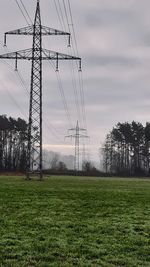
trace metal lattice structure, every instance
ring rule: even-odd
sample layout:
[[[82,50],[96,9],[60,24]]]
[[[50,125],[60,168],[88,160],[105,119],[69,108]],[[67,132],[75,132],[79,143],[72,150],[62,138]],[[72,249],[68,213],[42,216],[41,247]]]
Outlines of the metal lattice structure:
[[[79,124],[77,120],[77,124],[75,128],[68,129],[70,130],[68,131],[73,131],[74,133],[67,136],[65,137],[68,138],[74,138],[75,140],[75,150],[74,165],[74,169],[75,173],[79,171],[80,169],[80,139],[83,138],[89,138],[89,136],[81,134],[79,133],[82,132],[86,132],[86,129],[82,128],[79,127]]]
[[[0,56],[1,59],[15,59],[15,70],[17,70],[18,60],[32,60],[31,75],[30,102],[29,111],[28,141],[27,158],[27,178],[30,179],[32,174],[37,174],[41,180],[43,176],[42,171],[42,60],[56,60],[56,71],[58,71],[58,64],[59,60],[79,60],[79,71],[81,71],[81,58],[60,53],[45,49],[43,49],[42,44],[42,36],[47,35],[68,35],[68,46],[70,46],[70,33],[65,32],[47,27],[41,25],[40,5],[39,0],[37,0],[37,4],[34,22],[34,24],[30,26],[7,32],[4,35],[4,44],[6,47],[7,35],[29,35],[33,36],[33,44],[31,49],[27,49],[5,54],[1,55]]]

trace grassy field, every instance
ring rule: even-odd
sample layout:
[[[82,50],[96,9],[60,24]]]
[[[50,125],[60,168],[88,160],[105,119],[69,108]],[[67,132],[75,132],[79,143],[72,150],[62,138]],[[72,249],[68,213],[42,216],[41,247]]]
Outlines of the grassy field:
[[[150,266],[150,180],[126,179],[106,179],[90,178],[68,177],[55,177],[45,178],[43,182],[37,181],[26,181],[21,177],[6,177],[0,176],[0,266],[3,267],[64,267],[64,266],[107,267],[123,266],[130,267],[146,267]]]

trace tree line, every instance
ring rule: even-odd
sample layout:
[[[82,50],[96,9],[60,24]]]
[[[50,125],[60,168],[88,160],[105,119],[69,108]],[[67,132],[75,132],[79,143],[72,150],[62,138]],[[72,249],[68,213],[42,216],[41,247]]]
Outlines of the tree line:
[[[25,120],[21,119],[22,118],[15,119],[11,117],[9,117],[8,119],[6,115],[1,115],[0,118],[0,171],[25,171],[26,166],[27,138],[27,128],[28,126]]]
[[[130,124],[129,122],[121,123],[119,122],[106,137],[102,150],[103,166],[104,171],[108,174],[123,175],[150,175],[150,123],[147,122],[145,126],[144,126],[139,122],[132,121]],[[26,168],[27,156],[27,149],[28,125],[26,121],[20,118],[15,119],[11,117],[7,117],[6,115],[0,115],[0,171],[17,171],[24,172]],[[62,159],[53,155],[49,161],[47,155],[45,155],[43,164],[48,160],[49,165],[44,169],[48,169],[60,171],[67,171],[67,166],[62,160]],[[85,162],[83,168],[83,172],[89,173],[90,172],[95,173],[96,169],[89,162]]]
[[[119,175],[150,175],[150,123],[147,122],[145,126],[138,122],[132,121],[130,124],[129,122],[121,123],[119,122],[106,137],[104,145],[102,149],[103,159],[103,166],[106,173],[114,174]]]
[[[25,172],[26,168],[27,158],[27,151],[28,129],[28,125],[26,121],[20,118],[15,119],[11,117],[7,117],[7,115],[0,115],[0,172]],[[71,170],[72,175],[74,172],[74,156],[69,155],[69,156],[62,155],[58,153],[53,152],[44,150],[43,153],[43,169],[48,171],[51,173],[70,173],[69,170]],[[85,161],[82,167],[82,171],[80,171],[80,174],[85,173],[85,174],[98,175],[98,172],[94,166],[91,162]]]

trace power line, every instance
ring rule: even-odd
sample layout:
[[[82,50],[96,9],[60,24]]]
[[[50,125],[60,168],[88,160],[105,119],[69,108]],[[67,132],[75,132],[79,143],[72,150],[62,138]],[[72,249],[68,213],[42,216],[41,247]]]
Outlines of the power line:
[[[75,100],[76,109],[77,115],[78,120],[81,121],[81,117],[79,101],[78,95],[77,84],[76,80],[73,66],[73,62],[70,62],[70,68],[71,72],[72,84]],[[65,28],[67,27],[65,27],[65,23],[64,21],[62,9],[60,5],[60,2],[58,1],[59,8],[60,12],[60,16],[59,13],[57,6],[56,1],[54,0],[56,8],[57,8],[57,12],[59,19],[60,17],[62,22],[63,20],[63,24],[62,27]],[[70,33],[71,31],[69,22],[69,18],[68,17],[66,5],[64,0],[63,1],[64,12],[65,14],[67,23],[69,31]],[[68,49],[69,54],[71,54],[71,52],[72,48],[70,46],[70,50]],[[73,45],[73,51],[75,55],[75,50]]]
[[[28,18],[31,24],[32,24],[32,20],[24,4],[22,0],[20,0],[21,3],[23,7]]]
[[[60,16],[59,13],[57,5],[56,0],[54,0],[54,3],[56,10],[59,21],[62,28],[63,30],[63,24]]]
[[[15,72],[18,77],[20,80],[21,84],[26,91],[28,95],[28,98],[30,93],[21,75],[18,70]],[[65,108],[66,106],[66,110],[68,110],[65,98],[63,91],[62,84],[61,85],[61,81],[59,78],[59,86],[61,94],[64,99],[63,101],[64,105]],[[54,131],[55,132],[61,134],[57,131],[58,130],[54,128],[50,122],[49,121],[49,125],[47,121],[48,120],[44,120],[45,125],[46,124],[48,129],[50,130],[52,128]],[[15,0],[19,9],[21,12],[21,13],[25,19],[28,25],[29,25],[29,23],[26,17],[26,15],[24,15],[24,13],[22,9],[18,3],[19,2]],[[23,7],[31,23],[32,23],[31,17],[30,16],[25,6],[22,1],[23,0],[20,0]],[[12,66],[10,64],[5,61],[7,65],[8,64],[11,68]],[[68,118],[70,118],[69,112],[67,115]],[[52,134],[56,135],[54,133]]]
[[[1,81],[1,84],[5,90],[5,93],[6,91],[12,101],[19,110],[23,116],[24,118],[25,116],[27,120],[28,119],[27,115],[23,110],[19,104],[17,102],[8,89],[1,80],[0,83]]]
[[[58,134],[60,134],[53,126],[52,124],[45,119],[43,119],[44,124],[46,127],[52,134],[57,140],[58,138],[60,142],[60,140],[63,141],[59,138]],[[20,71],[16,71],[15,74],[17,75],[20,80],[21,86],[22,84],[23,89],[25,89],[26,94],[28,98],[29,101],[29,91],[26,86],[25,82],[22,77],[20,73],[18,72]],[[18,108],[22,111],[22,110],[20,106],[13,96],[12,95],[8,90],[7,88],[7,92],[8,91],[10,97]],[[8,66],[11,67],[12,70],[12,66],[5,61],[4,64],[10,65]],[[26,119],[28,119],[28,117],[26,114]],[[23,112],[22,113],[24,116]]]
[[[63,87],[59,71],[55,71],[58,84],[59,90],[62,100],[64,108],[68,122],[70,126],[72,126],[71,117],[67,103],[67,102],[63,88]],[[47,62],[51,65],[48,66],[52,66],[53,70],[55,70],[55,68],[52,62],[50,61]]]
[[[29,101],[29,97],[30,93],[22,76],[20,72],[19,71],[18,69],[16,72],[15,70],[15,75],[17,76],[17,80],[19,79],[21,85],[25,92],[27,97]],[[60,139],[62,143],[62,140],[58,137],[58,133],[59,135],[61,134],[57,131],[58,130],[54,128],[52,124],[45,119],[44,120],[44,124],[49,131],[51,132],[53,136],[55,136],[56,139],[59,139],[60,142]],[[24,116],[24,113],[23,113],[21,108],[17,101],[15,100],[13,96],[8,90],[7,88],[7,91],[9,95],[9,96],[12,100],[22,113]],[[5,64],[14,72],[14,70],[13,66],[8,63],[7,61],[3,60],[2,63]],[[0,40],[0,44],[3,46],[2,42]],[[7,52],[9,52],[8,48],[6,48]],[[26,117],[28,120],[27,114]]]
[[[83,117],[84,124],[87,130],[86,114],[85,105],[84,89],[83,79],[82,72],[80,72],[79,75],[79,83],[80,91],[81,101],[81,105]],[[75,43],[75,45],[77,56],[79,54],[78,49],[76,36],[75,32],[74,25],[73,17],[71,7],[70,0],[68,0],[68,5],[70,16],[71,22],[72,23],[67,26],[70,27],[71,25],[72,29]],[[66,1],[64,0],[63,0],[64,2]]]
[[[71,127],[72,124],[71,121],[71,118],[68,107],[64,92],[61,80],[60,75],[57,71],[56,73],[57,81],[58,81],[58,85],[64,108],[66,113],[66,116]],[[77,88],[74,71],[73,67],[73,63],[71,63],[72,75],[72,81],[75,99],[75,101],[77,112],[79,119],[81,118],[80,111],[78,96]],[[58,17],[59,20],[62,27],[66,29],[64,17],[63,19],[63,13],[61,5],[59,0],[58,1],[58,7],[57,6],[56,1],[54,0],[55,5]],[[28,24],[29,24],[28,20],[29,19],[32,24],[32,22],[31,18],[25,6],[22,1],[23,0],[20,0],[24,10],[25,10],[26,15],[24,13],[17,0],[16,2],[18,7],[25,19],[27,23]],[[67,13],[67,9],[65,3],[65,1],[63,0],[64,9],[67,22],[69,30],[70,32],[70,28],[69,19]],[[28,93],[29,93],[19,72],[17,72],[17,74],[23,86]],[[72,26],[73,26],[73,22],[71,10],[71,6],[69,4],[69,10],[70,10]],[[81,103],[83,103],[83,96],[80,92],[81,98]],[[61,16],[59,14],[58,8],[59,7],[60,12]],[[76,41],[75,33],[74,31],[74,38]],[[26,17],[27,14],[28,18],[28,19]],[[76,46],[77,48],[77,44],[76,42]],[[80,90],[81,92],[81,87]],[[75,50],[74,51],[75,53]],[[83,114],[83,111],[82,112]],[[52,128],[52,125],[51,126]]]
[[[71,125],[71,119],[65,96],[63,89],[62,83],[61,81],[60,74],[56,73],[59,89],[62,99],[64,108],[66,113],[66,115],[70,125]],[[73,67],[73,63],[71,63],[71,67],[72,71],[71,76],[72,74],[72,81],[74,93],[75,98],[75,102],[78,116],[79,120],[81,118],[80,111],[79,102],[78,98],[77,87],[74,72]],[[63,12],[61,6],[60,1],[58,0],[58,4],[60,11],[61,17],[60,17],[56,2],[55,0],[54,1],[55,5],[59,20],[61,25],[66,29],[65,24],[65,22],[63,16]],[[65,3],[65,1],[63,0],[64,9],[68,26],[70,32],[69,18],[68,20],[67,9]],[[25,6],[22,1],[23,0],[20,0],[23,7],[31,23],[32,23],[31,17],[30,16]],[[28,24],[29,24],[28,20],[24,14],[24,13],[17,0],[16,2],[18,7],[25,19]],[[70,3],[69,2],[69,7],[72,24],[73,26],[73,21],[72,16]],[[24,84],[20,75],[17,73],[23,85],[24,87]],[[83,103],[82,98],[81,96],[81,103]],[[75,38],[75,33],[74,36]]]
[[[61,140],[59,136],[60,134],[54,126],[44,118],[43,121],[45,126],[51,133],[56,139],[57,140],[59,140],[62,144],[62,138]],[[25,82],[20,72],[19,71],[18,69],[16,72],[15,70],[15,73],[17,77],[20,81],[21,86],[22,86],[25,91],[25,92],[27,96],[29,101],[29,94],[30,94]],[[19,109],[23,116],[25,116],[28,121],[28,116],[26,115],[25,114],[20,106],[8,89],[8,87],[7,89],[5,85],[5,90],[8,94],[12,101],[18,109]],[[5,64],[14,72],[14,70],[13,66],[8,63],[7,61],[3,60],[2,63]],[[0,44],[3,46],[2,42],[0,40]],[[8,48],[7,47],[7,52],[9,52]],[[48,137],[50,136],[48,135],[47,135]],[[1,82],[2,84],[2,81]],[[4,88],[4,85],[3,86]]]
[[[29,26],[30,24],[27,19],[24,13],[17,0],[15,0],[16,3],[19,9],[23,16],[26,21],[26,22]]]
[[[55,135],[56,140],[57,140],[62,143],[62,140],[59,136],[59,132],[56,131],[56,130],[50,122],[47,122],[45,118],[44,117],[43,121],[47,129],[49,129],[49,130],[53,135],[54,137]],[[47,136],[49,137],[48,133]]]
[[[67,10],[65,2],[65,0],[63,0],[64,11],[65,13],[67,24],[69,27],[69,21],[68,17]]]
[[[25,91],[26,94],[29,98],[29,91],[21,74],[18,69],[16,71],[15,69],[15,73],[17,77],[18,79],[19,77],[20,83]],[[14,70],[13,66],[8,63],[8,62],[4,60],[4,63],[8,65],[11,69],[11,71],[12,69],[14,73]],[[5,46],[4,47],[7,51],[7,53],[9,53],[9,49]]]
[[[79,100],[77,86],[76,77],[75,79],[75,74],[73,66],[73,62],[70,62],[71,68],[71,72],[72,84],[74,93],[75,101],[77,116],[77,117],[79,120],[80,122],[81,120],[81,116],[80,109]]]
[[[71,118],[68,107],[64,92],[61,79],[60,76],[60,75],[57,71],[56,73],[57,79],[60,93],[62,98],[63,104],[66,114],[66,116],[68,120],[70,125],[71,125]],[[25,9],[26,13],[28,16],[31,22],[32,22],[28,12],[25,6],[22,1],[23,0],[20,0],[22,4],[24,9]],[[61,15],[63,15],[63,12],[62,11],[60,2],[58,0],[59,4],[59,8],[61,9]],[[19,9],[20,9],[21,13],[24,14],[21,7],[18,4]],[[63,23],[65,27],[64,21],[63,19]],[[56,8],[57,8],[57,4],[56,6],[55,4]],[[25,14],[24,16],[26,17]],[[56,0],[55,3],[56,4]],[[18,3],[17,1],[17,5]],[[27,19],[26,20],[27,22]]]
[[[68,8],[70,15],[71,23],[69,23],[69,17],[67,13],[67,9],[66,5],[65,0],[63,0],[64,13],[65,13],[67,23],[69,31],[70,33],[71,31],[70,26],[72,26],[73,33],[75,44],[76,52],[78,56],[78,50],[76,36],[74,26],[73,17],[71,7],[70,0],[68,0]],[[82,117],[84,125],[87,129],[86,116],[85,104],[84,95],[84,89],[82,72],[81,72],[78,74],[79,78],[79,84],[81,103]],[[77,112],[79,119],[81,118],[80,112],[80,108],[79,104],[77,88],[75,76],[73,66],[73,62],[69,62],[71,63],[71,68],[72,74],[71,72],[72,77],[72,81],[75,99],[75,101]],[[65,111],[66,112],[69,123],[71,122],[68,108],[67,103],[63,89],[60,77],[60,73],[58,76],[56,72],[56,74],[57,78],[59,87],[59,89],[62,99]],[[54,2],[58,18],[62,27],[62,28],[66,29],[64,17],[63,19],[63,12],[61,6],[60,1],[58,0],[58,8],[57,5],[56,0],[54,0]],[[32,23],[31,17],[30,17],[28,12],[25,6],[22,1],[23,0],[20,0],[25,11],[31,23]],[[73,46],[73,48],[75,54],[75,50]],[[59,16],[59,11],[60,9],[60,14]]]
[[[65,31],[66,31],[66,27],[64,18],[62,8],[60,2],[60,0],[58,0],[58,4],[61,16],[63,26]]]
[[[73,17],[71,7],[70,0],[68,0],[69,11],[71,20],[71,24],[73,32],[74,39],[75,43],[76,51],[77,55],[79,55],[77,43],[76,35],[74,27]]]
[[[77,113],[79,120],[81,120],[80,108],[78,96],[77,86],[75,76],[73,65],[73,62],[70,62],[71,66],[71,67],[72,83],[74,92],[75,100],[76,107]],[[66,5],[65,0],[63,0],[64,11],[65,13],[67,23],[70,34],[71,32],[70,26],[69,19],[67,12],[67,8]],[[81,99],[81,106],[83,102],[82,99],[81,97]],[[73,48],[74,52],[75,54],[75,51]]]
[[[79,77],[79,86],[80,90],[81,102],[82,114],[84,126],[87,130],[86,112],[85,105],[84,89],[83,81],[82,72],[80,72],[78,73]]]

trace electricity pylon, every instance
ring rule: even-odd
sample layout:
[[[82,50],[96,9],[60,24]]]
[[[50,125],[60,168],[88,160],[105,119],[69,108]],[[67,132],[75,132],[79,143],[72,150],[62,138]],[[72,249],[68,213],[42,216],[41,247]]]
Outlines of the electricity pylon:
[[[70,33],[65,32],[47,27],[41,24],[40,6],[40,2],[41,1],[37,0],[37,3],[35,15],[34,24],[30,26],[7,32],[4,35],[4,46],[6,46],[6,37],[8,34],[13,35],[29,35],[33,37],[33,44],[31,49],[27,49],[5,54],[1,55],[0,56],[1,59],[15,59],[15,70],[17,70],[17,64],[18,60],[31,60],[32,63],[31,72],[30,101],[29,110],[29,115],[28,138],[27,161],[27,178],[30,179],[32,174],[37,174],[41,180],[43,176],[42,171],[42,60],[56,60],[56,71],[58,71],[58,64],[59,60],[79,60],[79,71],[81,71],[81,58],[73,56],[60,53],[45,49],[42,46],[42,36],[53,35],[68,35],[68,46],[70,46]]]
[[[67,136],[65,137],[68,138],[74,138],[75,140],[75,150],[74,165],[74,169],[75,173],[79,171],[80,169],[80,139],[83,138],[89,138],[89,136],[82,134],[79,133],[82,132],[86,132],[86,129],[82,128],[79,128],[79,124],[77,120],[77,123],[76,128],[72,128],[68,130],[71,131],[75,132],[74,133]]]

